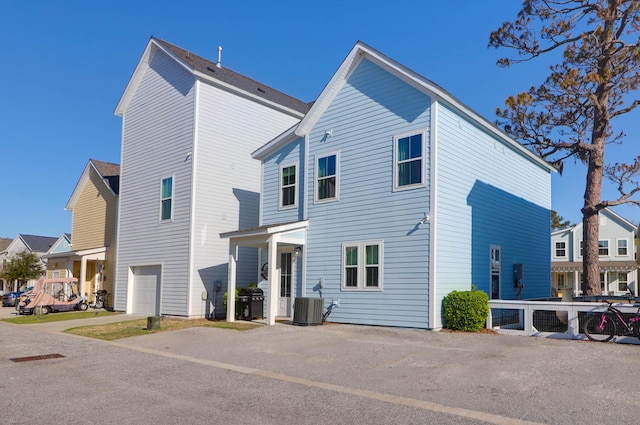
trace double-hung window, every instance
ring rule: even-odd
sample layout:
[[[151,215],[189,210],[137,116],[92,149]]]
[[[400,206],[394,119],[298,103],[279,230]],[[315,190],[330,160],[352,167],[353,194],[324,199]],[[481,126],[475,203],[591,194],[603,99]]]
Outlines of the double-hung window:
[[[559,258],[562,258],[566,257],[566,242],[555,242],[555,256]]]
[[[366,241],[364,242],[346,242],[342,244],[342,256],[343,260],[342,277],[342,288],[345,290],[382,290],[382,272],[383,246],[382,241]]]
[[[173,177],[167,177],[162,179],[161,184],[161,197],[160,214],[160,218],[162,221],[167,220],[171,220],[173,215]]]
[[[394,137],[394,190],[416,187],[425,185],[425,162],[424,145],[425,133],[420,132],[418,133],[412,133]]]
[[[315,200],[319,202],[326,201],[336,200],[338,191],[338,165],[339,157],[338,153],[333,153],[322,156],[316,156],[316,173],[315,196]]]
[[[628,254],[628,240],[626,239],[618,239],[617,242],[617,255],[620,256],[627,256]]]
[[[609,254],[609,241],[607,240],[599,240],[598,244],[599,250],[599,255],[602,256],[608,256]]]
[[[297,178],[296,176],[297,166],[294,164],[280,167],[280,208],[290,208],[296,206],[296,184]]]

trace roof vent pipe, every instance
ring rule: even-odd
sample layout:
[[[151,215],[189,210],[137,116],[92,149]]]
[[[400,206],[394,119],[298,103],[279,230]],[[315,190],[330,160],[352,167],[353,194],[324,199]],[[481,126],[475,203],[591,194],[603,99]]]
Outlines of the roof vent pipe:
[[[221,63],[222,47],[220,46],[218,46],[218,60],[216,66],[219,68],[221,68]]]

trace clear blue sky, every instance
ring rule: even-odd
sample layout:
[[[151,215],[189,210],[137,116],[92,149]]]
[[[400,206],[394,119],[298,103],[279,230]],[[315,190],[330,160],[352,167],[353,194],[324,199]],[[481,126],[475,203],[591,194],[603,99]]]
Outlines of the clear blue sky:
[[[315,99],[356,41],[360,40],[435,82],[491,121],[506,97],[543,81],[548,65],[541,62],[520,65],[504,70],[494,65],[497,58],[512,53],[487,48],[489,34],[504,21],[515,17],[521,3],[515,0],[462,0],[455,2],[430,1],[328,0],[321,2],[287,1],[145,1],[141,0],[77,1],[1,0],[0,5],[0,38],[2,49],[0,68],[0,162],[1,166],[0,237],[12,238],[21,233],[56,237],[71,230],[71,212],[63,211],[89,158],[116,163],[120,161],[121,120],[112,113],[151,35],[158,37],[212,60],[217,60],[217,45],[223,46],[223,65],[307,102]],[[553,176],[553,209],[574,222],[580,221],[585,172],[583,165],[568,165],[563,176]],[[630,137],[623,146],[609,146],[606,159],[619,161],[637,156],[640,127],[639,112],[622,124]],[[617,212],[633,222],[640,221],[640,208],[615,208]],[[604,193],[613,193],[609,186]]]

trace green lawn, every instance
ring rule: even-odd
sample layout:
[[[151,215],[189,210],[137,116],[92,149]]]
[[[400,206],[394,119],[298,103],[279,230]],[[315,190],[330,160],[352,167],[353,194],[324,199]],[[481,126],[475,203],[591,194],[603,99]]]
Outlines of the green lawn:
[[[71,320],[95,317],[119,315],[123,313],[117,312],[111,312],[104,310],[99,310],[97,311],[77,311],[56,313],[52,313],[38,316],[34,315],[27,315],[2,319],[4,321],[16,324],[37,324],[50,322]]]

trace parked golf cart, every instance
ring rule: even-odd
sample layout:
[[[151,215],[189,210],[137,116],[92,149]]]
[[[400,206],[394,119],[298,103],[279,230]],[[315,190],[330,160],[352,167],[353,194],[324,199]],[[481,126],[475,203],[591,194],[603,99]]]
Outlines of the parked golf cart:
[[[16,305],[19,314],[32,314],[38,310],[42,314],[79,310],[83,311],[88,309],[88,304],[85,298],[80,296],[78,289],[77,278],[45,278],[38,281],[32,290],[21,295],[19,301]]]

